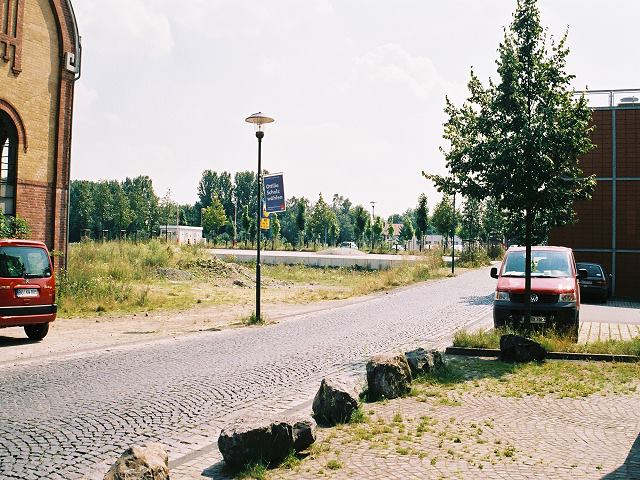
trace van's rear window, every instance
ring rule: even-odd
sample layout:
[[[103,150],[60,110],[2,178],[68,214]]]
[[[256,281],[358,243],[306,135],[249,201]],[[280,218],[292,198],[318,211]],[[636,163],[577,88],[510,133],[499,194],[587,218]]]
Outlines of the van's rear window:
[[[45,250],[35,247],[11,246],[0,247],[0,278],[43,278],[51,276],[51,270],[49,258]]]

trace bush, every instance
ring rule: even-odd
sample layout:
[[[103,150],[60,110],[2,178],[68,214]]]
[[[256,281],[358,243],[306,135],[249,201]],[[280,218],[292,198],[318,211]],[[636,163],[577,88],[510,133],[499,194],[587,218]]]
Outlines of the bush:
[[[0,214],[0,238],[5,238],[28,239],[31,233],[31,229],[26,219],[23,218],[18,215],[14,217],[6,217]]]
[[[490,264],[490,259],[486,252],[484,248],[473,248],[469,249],[465,249],[458,255],[457,260],[460,267],[475,268],[483,266],[486,266]]]

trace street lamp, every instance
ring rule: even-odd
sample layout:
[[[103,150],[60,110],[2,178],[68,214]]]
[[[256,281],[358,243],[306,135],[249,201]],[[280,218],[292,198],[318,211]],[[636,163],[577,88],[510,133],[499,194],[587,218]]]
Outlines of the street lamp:
[[[374,245],[373,225],[375,222],[375,201],[371,201],[370,203],[372,207],[372,217],[371,242],[371,248],[373,251]]]
[[[255,134],[258,141],[258,159],[257,182],[258,186],[257,201],[257,214],[256,218],[257,226],[257,248],[256,271],[256,309],[255,314],[257,323],[261,321],[260,305],[261,267],[260,253],[261,243],[261,227],[260,223],[262,210],[262,178],[261,155],[261,146],[264,135],[264,131],[266,124],[274,122],[274,119],[267,116],[260,112],[258,112],[246,118],[246,122],[255,125]]]

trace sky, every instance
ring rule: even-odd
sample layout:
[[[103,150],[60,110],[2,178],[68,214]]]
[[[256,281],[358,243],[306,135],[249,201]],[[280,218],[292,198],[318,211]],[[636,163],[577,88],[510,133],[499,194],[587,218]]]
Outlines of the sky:
[[[445,95],[459,105],[464,99],[471,66],[483,82],[496,77],[496,52],[516,5],[512,0],[268,0],[73,0],[83,44],[82,78],[76,83],[71,175],[73,179],[119,179],[145,174],[152,178],[157,195],[163,197],[170,188],[173,201],[195,203],[197,184],[204,169],[233,172],[257,169],[257,141],[246,117],[259,110],[276,119],[267,129],[263,143],[263,167],[271,172],[284,172],[286,196],[305,196],[315,201],[321,192],[328,201],[336,192],[368,207],[375,200],[377,214],[385,216],[415,207],[419,195],[425,192],[432,208],[440,196],[420,172],[446,173],[442,152]],[[550,35],[559,38],[568,27],[570,52],[566,71],[575,75],[574,88],[605,89],[640,88],[640,43],[637,36],[640,7],[638,0],[540,0],[541,18]]]

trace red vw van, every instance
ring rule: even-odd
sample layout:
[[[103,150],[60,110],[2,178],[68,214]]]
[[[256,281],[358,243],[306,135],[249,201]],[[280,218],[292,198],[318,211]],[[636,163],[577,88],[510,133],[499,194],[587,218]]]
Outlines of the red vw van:
[[[47,335],[49,328],[49,323],[55,321],[57,310],[57,306],[55,302],[55,282],[53,266],[46,246],[43,242],[24,240],[8,240],[0,239],[0,328],[22,326],[30,339],[37,341],[42,339]]]
[[[525,305],[525,247],[512,247],[507,251],[499,271],[496,267],[491,269],[491,277],[498,279],[494,300],[493,316],[495,327],[510,326],[515,328],[550,327],[567,334],[577,340],[579,328],[580,294],[578,278],[587,275],[586,271],[577,269],[572,249],[564,247],[542,246],[533,246],[531,250],[531,294],[530,299],[532,311],[530,321],[526,324]]]

